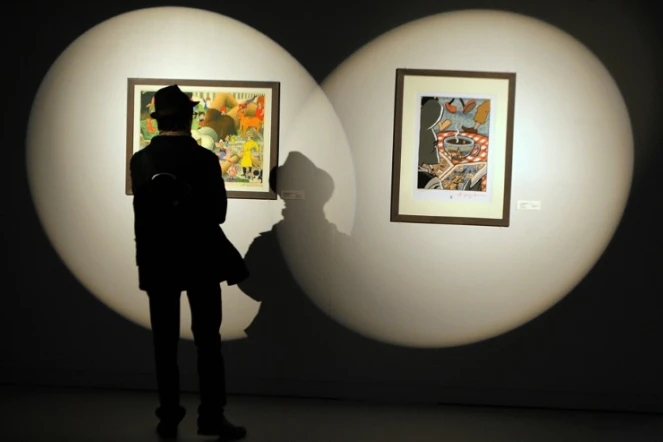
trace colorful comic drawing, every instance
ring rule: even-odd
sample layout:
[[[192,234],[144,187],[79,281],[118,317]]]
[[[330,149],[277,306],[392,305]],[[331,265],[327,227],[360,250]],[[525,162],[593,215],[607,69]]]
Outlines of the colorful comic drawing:
[[[512,73],[410,69],[396,69],[396,95],[391,196],[391,222],[455,224],[508,227],[510,218],[510,205],[514,107],[516,74]]]
[[[270,186],[269,176],[278,159],[279,113],[279,82],[180,80],[164,79],[138,79],[130,78],[129,83],[128,100],[126,194],[131,195],[130,173],[128,167],[132,155],[150,144],[151,139],[159,134],[158,122],[150,116],[154,109],[154,94],[158,89],[174,83],[193,100],[199,102],[195,110],[190,134],[201,146],[214,152],[218,156],[229,198],[276,199],[276,194]]]
[[[419,146],[417,166],[418,179],[417,184],[418,189],[437,190],[458,190],[454,185],[452,189],[444,186],[446,175],[457,169],[453,166],[482,162],[484,166],[481,180],[472,182],[472,187],[462,189],[466,191],[486,192],[488,183],[487,168],[490,133],[490,98],[439,97],[423,96],[421,100]]]

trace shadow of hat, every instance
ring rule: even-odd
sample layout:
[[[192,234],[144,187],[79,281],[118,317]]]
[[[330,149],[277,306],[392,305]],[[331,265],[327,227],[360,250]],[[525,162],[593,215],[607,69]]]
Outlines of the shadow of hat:
[[[154,104],[155,110],[149,115],[153,118],[157,119],[168,116],[184,114],[188,112],[193,112],[193,107],[197,106],[200,102],[191,100],[188,95],[181,91],[177,85],[171,85],[158,90],[154,96]]]
[[[303,154],[295,151],[296,152],[290,152],[283,165],[273,168],[270,174],[269,181],[270,187],[274,192],[278,193],[282,190],[304,191],[307,199],[311,199],[319,203],[326,203],[332,196],[334,189],[334,183],[331,175],[322,169],[318,168],[310,159]]]

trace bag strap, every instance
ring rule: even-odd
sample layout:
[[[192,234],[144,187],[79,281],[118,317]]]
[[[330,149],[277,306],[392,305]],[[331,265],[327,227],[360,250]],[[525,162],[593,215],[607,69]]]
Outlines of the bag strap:
[[[151,181],[157,176],[163,174],[168,175],[174,178],[177,178],[178,172],[175,176],[171,173],[161,173],[157,172],[156,166],[153,158],[150,156],[148,151],[144,151],[142,155],[142,163],[144,167],[146,174],[149,178],[147,181]],[[187,155],[183,161],[185,164],[189,164],[191,160],[191,155]]]

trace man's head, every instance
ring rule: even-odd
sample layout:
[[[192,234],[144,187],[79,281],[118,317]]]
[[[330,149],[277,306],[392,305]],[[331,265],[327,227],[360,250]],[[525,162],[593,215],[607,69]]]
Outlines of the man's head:
[[[177,85],[170,85],[157,91],[154,96],[154,112],[151,113],[151,117],[157,119],[159,126],[161,130],[190,130],[193,116],[194,107],[198,105],[199,101],[193,101],[184,93],[180,89]]]

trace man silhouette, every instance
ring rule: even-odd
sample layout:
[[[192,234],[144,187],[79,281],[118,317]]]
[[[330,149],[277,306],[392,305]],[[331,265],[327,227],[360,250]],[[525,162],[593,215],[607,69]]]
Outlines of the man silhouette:
[[[179,373],[177,358],[180,324],[180,299],[182,291],[186,291],[191,311],[193,334],[198,356],[197,362],[200,396],[197,422],[199,435],[221,435],[223,440],[236,440],[245,436],[246,429],[229,424],[224,415],[226,400],[224,363],[221,348],[220,328],[222,318],[221,281],[235,284],[247,276],[242,258],[225,236],[220,226],[225,221],[227,208],[227,197],[219,160],[213,152],[197,144],[191,135],[191,126],[196,104],[176,84],[156,91],[152,116],[158,121],[159,134],[152,139],[149,145],[132,156],[130,164],[134,201],[136,254],[140,289],[148,294],[159,398],[157,434],[164,438],[174,438],[186,411],[180,404]]]

